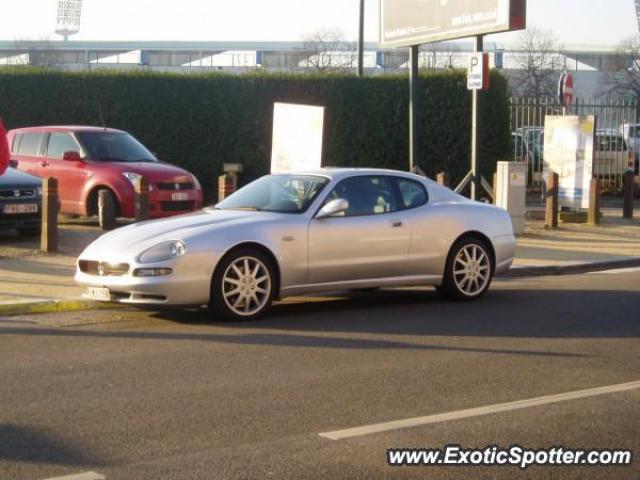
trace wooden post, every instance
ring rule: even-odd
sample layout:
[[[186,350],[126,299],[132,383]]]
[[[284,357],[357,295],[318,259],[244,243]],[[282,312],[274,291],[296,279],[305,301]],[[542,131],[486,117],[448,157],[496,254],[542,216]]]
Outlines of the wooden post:
[[[137,222],[147,220],[149,217],[149,184],[147,179],[142,176],[136,177],[135,186],[135,219]]]
[[[559,177],[557,173],[553,172],[548,175],[547,183],[546,202],[545,227],[548,228],[558,228],[558,214],[559,208],[558,195]]]
[[[449,177],[447,173],[445,172],[441,172],[437,174],[437,183],[442,186],[449,187]]]
[[[592,178],[590,188],[590,195],[588,217],[588,223],[591,225],[598,225],[600,222],[600,183],[597,178]]]
[[[634,211],[633,199],[634,189],[634,173],[629,171],[625,173],[624,178],[624,197],[623,214],[623,218],[628,219],[633,219]]]
[[[57,218],[59,209],[58,188],[58,184],[57,179],[49,177],[42,180],[43,193],[42,206],[41,250],[46,253],[58,252],[58,237]]]
[[[237,188],[238,179],[236,174],[231,173],[227,173],[219,176],[218,185],[218,201],[222,201],[228,196],[235,192]]]

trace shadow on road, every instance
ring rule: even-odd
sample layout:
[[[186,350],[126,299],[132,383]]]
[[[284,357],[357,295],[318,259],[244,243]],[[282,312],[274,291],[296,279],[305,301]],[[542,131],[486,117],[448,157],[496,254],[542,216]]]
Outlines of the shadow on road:
[[[394,335],[537,338],[640,338],[640,323],[637,313],[640,306],[640,293],[632,291],[599,291],[502,288],[492,290],[483,300],[472,303],[460,303],[443,300],[435,291],[427,289],[406,289],[382,290],[371,293],[345,293],[324,301],[314,301],[276,304],[266,317],[254,321],[230,323],[211,322],[206,311],[165,310],[153,314],[157,318],[183,324],[206,325],[223,325],[241,331],[245,329],[279,329],[298,332],[367,333]],[[541,287],[546,282],[540,279]]]
[[[14,335],[108,339],[127,339],[149,341],[169,341],[212,342],[224,344],[251,345],[264,345],[282,347],[376,350],[390,349],[399,350],[432,351],[446,351],[472,353],[565,357],[581,357],[585,355],[562,352],[542,351],[517,349],[480,348],[456,346],[436,345],[388,340],[353,338],[276,333],[243,333],[239,334],[195,333],[128,331],[101,331],[53,328],[0,328],[0,334]]]
[[[94,455],[87,452],[87,446],[79,447],[45,429],[29,426],[24,426],[12,424],[0,424],[0,461],[17,461],[29,463],[39,463],[78,466],[100,466],[104,463]]]

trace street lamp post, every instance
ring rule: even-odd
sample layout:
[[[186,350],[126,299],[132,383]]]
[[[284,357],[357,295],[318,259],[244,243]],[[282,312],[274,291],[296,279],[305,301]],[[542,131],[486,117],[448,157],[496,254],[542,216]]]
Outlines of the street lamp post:
[[[364,47],[364,6],[365,0],[360,0],[359,21],[359,26],[358,49],[358,63],[357,68],[358,76],[361,77],[363,76],[363,69]]]

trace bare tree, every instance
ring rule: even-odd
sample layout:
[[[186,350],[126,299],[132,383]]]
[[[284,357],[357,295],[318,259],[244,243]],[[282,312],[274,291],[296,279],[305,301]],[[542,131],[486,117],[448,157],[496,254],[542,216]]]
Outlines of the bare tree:
[[[640,99],[640,37],[636,35],[623,40],[618,47],[616,54],[606,66],[607,73],[603,82],[608,94],[623,95],[630,95]]]
[[[554,95],[557,89],[558,71],[564,68],[564,62],[562,57],[558,52],[562,49],[551,31],[533,27],[520,33],[516,54],[513,56],[519,72],[515,75],[517,84],[514,90],[523,95],[537,97]]]
[[[354,42],[347,42],[343,32],[339,30],[320,29],[304,37],[304,49],[306,57],[302,62],[302,66],[321,72],[349,71],[355,67],[357,60],[357,50]]]
[[[421,58],[420,67],[422,68],[431,70],[455,68],[455,56],[460,50],[459,45],[449,42],[443,42],[441,43],[432,43],[424,45],[420,48]]]
[[[17,53],[28,54],[28,65],[32,66],[47,67],[52,67],[60,64],[61,54],[57,49],[53,42],[48,39],[44,38],[43,39],[33,40],[16,40],[14,43]]]

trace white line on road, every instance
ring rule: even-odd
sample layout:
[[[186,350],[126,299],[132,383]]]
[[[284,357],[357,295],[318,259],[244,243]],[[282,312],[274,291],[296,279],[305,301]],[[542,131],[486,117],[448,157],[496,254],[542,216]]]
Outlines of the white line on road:
[[[592,272],[595,274],[618,274],[633,273],[640,272],[640,267],[632,267],[630,268],[626,268],[610,270],[603,271],[597,272]]]
[[[92,471],[89,472],[57,477],[45,479],[46,480],[106,480],[105,476]]]
[[[381,423],[318,434],[322,437],[334,440],[338,440],[407,428],[492,414],[522,409],[549,404],[632,390],[640,389],[640,381],[621,384],[540,397],[524,400],[481,407],[434,415]]]

